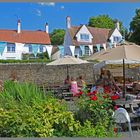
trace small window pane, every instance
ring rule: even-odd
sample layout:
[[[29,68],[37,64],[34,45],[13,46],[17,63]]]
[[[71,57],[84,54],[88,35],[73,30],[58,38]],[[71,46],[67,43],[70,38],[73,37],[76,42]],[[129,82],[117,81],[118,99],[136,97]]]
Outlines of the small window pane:
[[[89,40],[89,35],[87,34],[80,34],[80,39],[83,40]]]
[[[15,44],[13,43],[7,43],[7,52],[15,52]]]
[[[40,46],[39,49],[40,52],[43,52],[43,46]]]
[[[29,52],[32,53],[32,46],[29,46]]]

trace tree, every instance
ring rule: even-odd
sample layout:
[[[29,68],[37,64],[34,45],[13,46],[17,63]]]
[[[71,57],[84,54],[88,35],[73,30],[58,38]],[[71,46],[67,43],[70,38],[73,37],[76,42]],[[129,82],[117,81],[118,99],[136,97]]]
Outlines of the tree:
[[[54,45],[62,45],[64,41],[65,30],[63,29],[54,29],[50,35],[51,40],[51,44]]]
[[[104,28],[113,29],[114,27],[114,20],[112,19],[107,15],[101,15],[94,17],[95,16],[90,17],[88,24],[88,25],[93,27]]]
[[[135,14],[137,15],[135,15],[130,23],[130,30],[131,34],[129,40],[133,42],[135,42],[135,43],[140,45],[140,9],[136,9]]]

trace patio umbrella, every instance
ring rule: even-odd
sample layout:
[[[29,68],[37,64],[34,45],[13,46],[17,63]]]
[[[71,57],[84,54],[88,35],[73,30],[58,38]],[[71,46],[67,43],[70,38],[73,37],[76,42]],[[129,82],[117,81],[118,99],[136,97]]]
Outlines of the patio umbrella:
[[[123,95],[124,98],[125,94],[125,64],[132,64],[139,63],[140,65],[140,46],[137,45],[132,43],[127,43],[125,44],[121,44],[115,48],[109,49],[109,48],[106,50],[107,51],[103,50],[100,52],[94,54],[87,58],[85,59],[88,60],[99,60],[100,62],[104,61],[107,64],[122,64],[123,66],[123,88],[124,86]]]
[[[68,65],[69,66],[70,65],[77,64],[90,63],[88,61],[77,58],[70,56],[65,56],[62,58],[60,58],[46,65],[66,65],[67,67],[67,75],[69,75]]]

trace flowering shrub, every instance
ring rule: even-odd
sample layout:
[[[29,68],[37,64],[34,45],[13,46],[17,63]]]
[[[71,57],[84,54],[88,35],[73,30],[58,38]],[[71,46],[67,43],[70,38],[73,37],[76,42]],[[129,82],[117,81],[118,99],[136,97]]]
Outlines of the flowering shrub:
[[[113,108],[112,101],[110,97],[107,93],[104,93],[100,94],[96,92],[88,93],[87,90],[85,90],[78,100],[76,104],[78,108],[78,110],[75,114],[77,120],[80,120],[81,124],[85,124],[84,123],[86,120],[91,122],[90,126],[91,125],[94,129],[95,127],[95,131],[94,133],[96,137],[102,137],[113,136],[114,134],[114,121],[112,117],[113,112]]]

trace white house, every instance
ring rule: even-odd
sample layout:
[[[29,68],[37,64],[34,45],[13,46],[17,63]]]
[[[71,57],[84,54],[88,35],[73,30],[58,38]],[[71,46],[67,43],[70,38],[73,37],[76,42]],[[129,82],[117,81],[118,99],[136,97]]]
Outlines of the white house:
[[[122,36],[119,30],[119,22],[116,22],[115,27],[115,29],[110,29],[100,28],[90,27],[86,25],[75,26],[71,26],[71,19],[68,15],[66,18],[66,31],[64,39],[64,51],[65,55],[69,55],[81,57],[82,56],[89,55],[95,52],[99,51],[104,48],[105,49],[108,47],[113,47],[113,45],[116,46],[116,44],[122,41]]]
[[[51,44],[50,39],[48,32],[48,24],[46,23],[45,27],[45,31],[39,31],[41,30],[33,31],[29,31],[21,30],[21,23],[19,19],[18,21],[17,30],[0,30],[0,59],[20,59],[21,61],[23,54],[30,53],[32,53],[36,56],[37,53],[48,52],[49,58],[51,55],[52,48]]]

